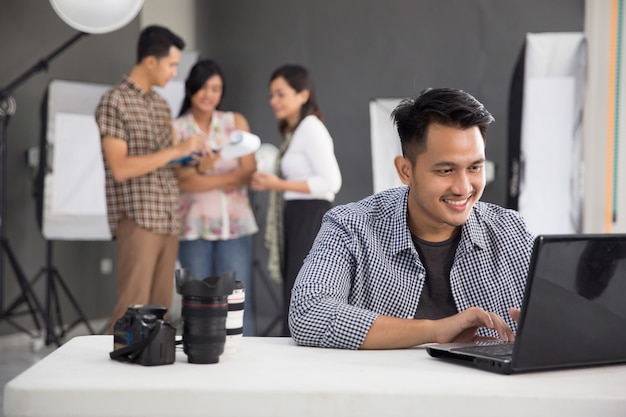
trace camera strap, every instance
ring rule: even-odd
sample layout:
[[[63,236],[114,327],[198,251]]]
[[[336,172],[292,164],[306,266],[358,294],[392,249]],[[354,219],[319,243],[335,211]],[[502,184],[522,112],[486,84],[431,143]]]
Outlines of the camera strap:
[[[145,348],[154,340],[156,336],[159,332],[161,328],[161,323],[157,322],[153,328],[150,331],[147,337],[137,342],[131,344],[122,348],[110,352],[110,358],[117,361],[134,363]]]

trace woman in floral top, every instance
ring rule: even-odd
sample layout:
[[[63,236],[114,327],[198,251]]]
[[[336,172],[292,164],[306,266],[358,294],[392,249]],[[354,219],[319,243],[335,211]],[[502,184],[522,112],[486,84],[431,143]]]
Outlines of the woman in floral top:
[[[179,258],[181,265],[199,279],[231,271],[236,271],[236,279],[243,282],[245,288],[251,288],[252,236],[258,229],[249,200],[247,186],[256,167],[254,153],[235,159],[223,159],[217,151],[214,159],[203,158],[193,167],[182,168],[180,176],[181,200],[180,207],[183,229],[180,239]],[[221,69],[215,61],[201,60],[192,67],[185,84],[185,97],[179,116],[174,122],[174,127],[181,140],[195,134],[206,136],[206,146],[208,150],[218,150],[230,142],[233,130],[249,131],[248,122],[240,113],[217,111],[224,88],[224,81]],[[244,306],[244,335],[249,336],[256,334],[253,314],[252,297],[248,293]]]

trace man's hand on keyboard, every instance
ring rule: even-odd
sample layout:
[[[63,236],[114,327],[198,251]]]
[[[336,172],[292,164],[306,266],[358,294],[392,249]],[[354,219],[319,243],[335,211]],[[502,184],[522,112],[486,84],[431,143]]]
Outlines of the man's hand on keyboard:
[[[484,327],[497,331],[500,340],[505,341],[515,341],[515,335],[506,322],[501,317],[494,313],[486,311],[477,307],[471,307],[463,311],[452,316],[437,320],[433,327],[435,331],[434,338],[438,343],[465,342],[480,340],[490,340],[494,338],[479,336],[476,333],[479,328]],[[514,315],[510,316],[515,319]]]

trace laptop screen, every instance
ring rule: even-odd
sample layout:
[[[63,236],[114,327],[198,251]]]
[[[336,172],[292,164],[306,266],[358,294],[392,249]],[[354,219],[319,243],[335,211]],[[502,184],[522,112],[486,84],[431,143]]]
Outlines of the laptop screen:
[[[604,235],[546,235],[537,237],[529,271],[526,293],[513,359],[514,369],[533,369],[626,361],[626,235],[608,234]]]

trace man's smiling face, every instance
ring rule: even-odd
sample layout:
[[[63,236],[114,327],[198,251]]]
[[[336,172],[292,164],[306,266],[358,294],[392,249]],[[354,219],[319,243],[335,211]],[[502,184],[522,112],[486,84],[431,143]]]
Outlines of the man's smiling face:
[[[398,168],[402,181],[410,187],[408,203],[408,221],[411,232],[425,241],[442,241],[451,237],[459,227],[465,223],[473,206],[481,198],[486,182],[484,170],[485,156],[485,144],[479,128],[475,126],[465,129],[434,123],[428,127],[425,152],[420,153],[412,164],[404,157]]]

